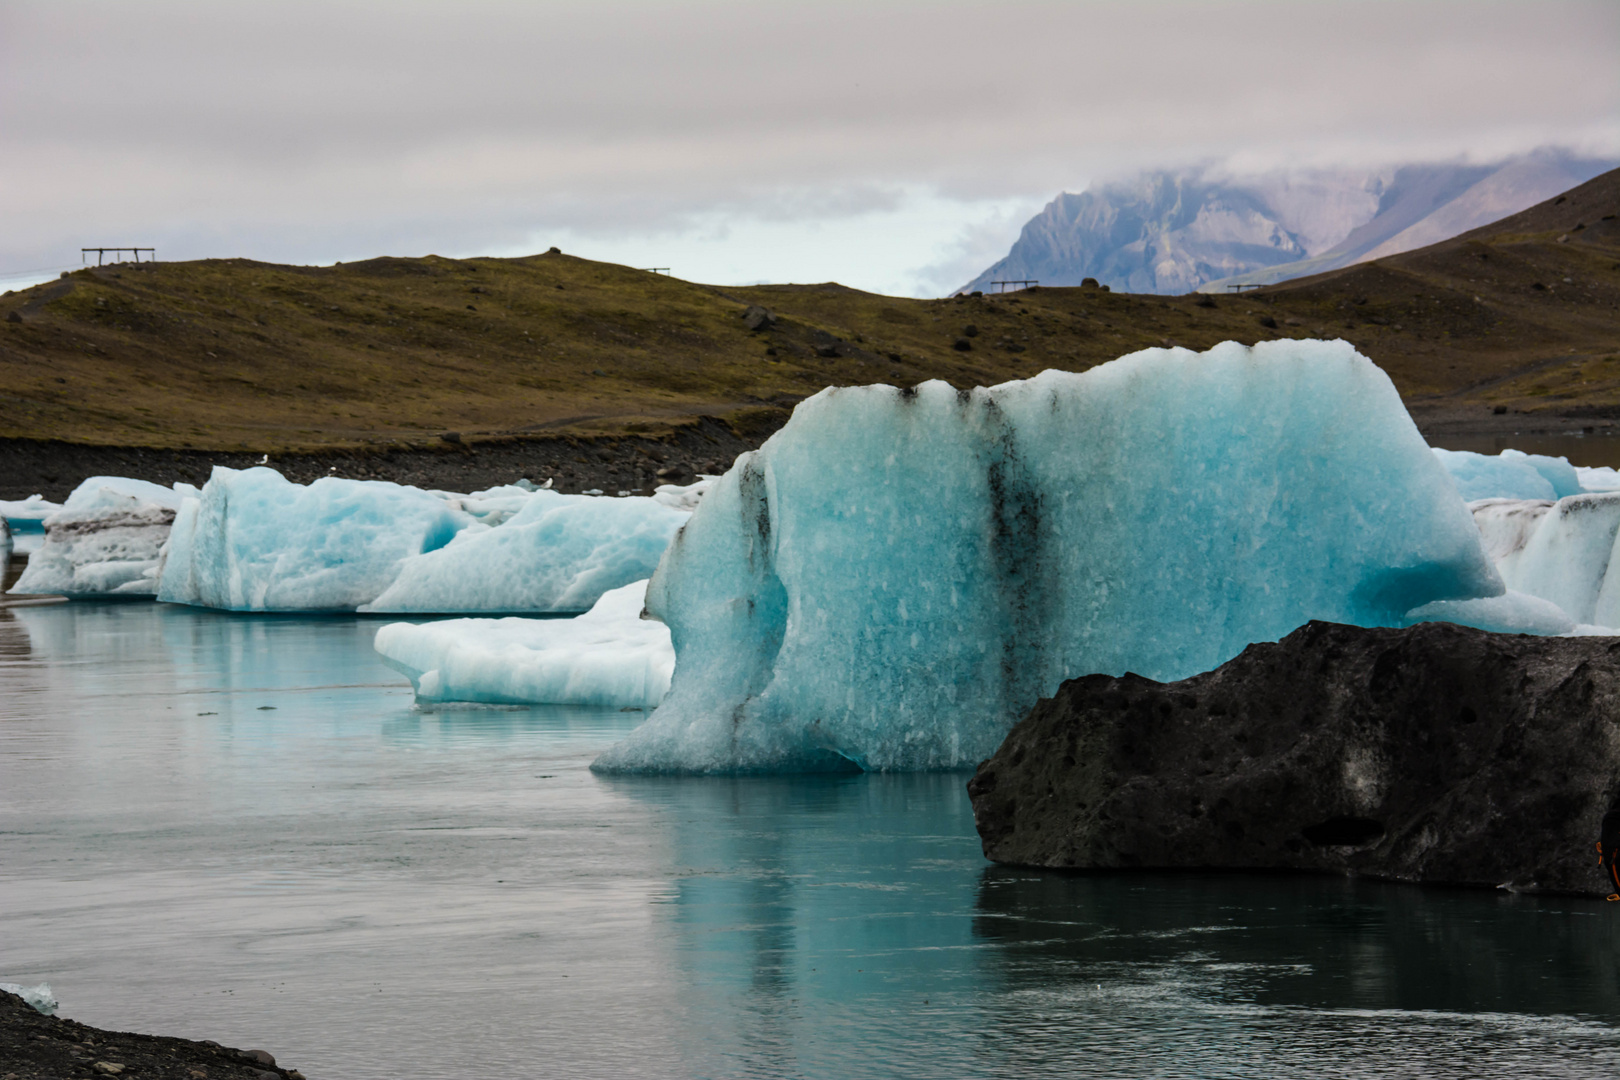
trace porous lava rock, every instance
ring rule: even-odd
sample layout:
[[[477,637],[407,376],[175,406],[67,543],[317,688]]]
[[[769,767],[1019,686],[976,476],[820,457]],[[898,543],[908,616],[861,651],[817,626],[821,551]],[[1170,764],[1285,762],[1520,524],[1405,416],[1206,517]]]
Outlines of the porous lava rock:
[[[1250,868],[1344,873],[1404,881],[1594,895],[1609,893],[1594,849],[1602,817],[1620,794],[1620,637],[1554,638],[1494,634],[1442,622],[1380,630],[1313,621],[1276,643],[1255,644],[1216,670],[1175,683],[1095,675],[1070,680],[1032,709],[968,783],[985,855],[998,863],[1059,868]]]

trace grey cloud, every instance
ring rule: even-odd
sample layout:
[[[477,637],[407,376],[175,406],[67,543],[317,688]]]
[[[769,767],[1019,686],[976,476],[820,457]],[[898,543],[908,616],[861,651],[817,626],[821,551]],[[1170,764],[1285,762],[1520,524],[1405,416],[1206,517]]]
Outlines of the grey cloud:
[[[810,219],[867,210],[918,184],[963,198],[1047,196],[1103,171],[1240,154],[1375,159],[1523,149],[1548,142],[1620,139],[1620,23],[1610,2],[1092,3],[687,4],[113,3],[13,0],[0,13],[0,182],[21,214],[0,244],[0,265],[31,265],[90,230],[160,235],[176,254],[247,254],[320,260],[367,243],[465,249],[538,228],[670,228],[714,210]]]

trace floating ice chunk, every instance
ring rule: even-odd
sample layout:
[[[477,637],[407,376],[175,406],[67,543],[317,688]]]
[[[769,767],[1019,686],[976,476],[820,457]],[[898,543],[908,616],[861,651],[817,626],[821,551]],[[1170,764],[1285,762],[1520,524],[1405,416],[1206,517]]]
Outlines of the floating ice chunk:
[[[32,986],[28,986],[7,982],[0,982],[0,990],[20,997],[29,1005],[41,1014],[48,1016],[53,1016],[59,1005],[48,983],[42,983]]]
[[[1514,449],[1504,449],[1499,456],[1502,461],[1529,465],[1552,485],[1555,499],[1584,493],[1577,469],[1564,457],[1528,454]]]
[[[646,497],[602,498],[542,491],[527,495],[527,503],[499,528],[470,527],[441,549],[404,559],[394,582],[362,610],[369,612],[581,612],[591,607],[606,591],[649,577],[672,537],[689,515]]]
[[[82,513],[105,508],[120,513],[131,499],[177,511],[183,498],[196,496],[199,490],[192,485],[181,482],[169,487],[138,479],[112,476],[94,476],[83,481],[68,497],[63,505],[62,510]]]
[[[1575,471],[1582,489],[1589,492],[1620,490],[1620,471],[1610,467],[1584,467],[1576,466]]]
[[[1504,456],[1493,457],[1465,451],[1456,451],[1434,448],[1433,453],[1452,476],[1463,499],[1470,502],[1490,498],[1505,498],[1518,500],[1541,499],[1552,500],[1558,497],[1555,485],[1522,454],[1516,458]]]
[[[351,611],[376,598],[392,583],[405,559],[443,547],[457,532],[471,523],[471,516],[430,493],[389,482],[323,478],[307,486],[291,483],[270,467],[237,470],[216,466],[199,497],[185,499],[176,518],[158,593],[159,600],[235,610]]]
[[[1578,629],[1575,621],[1558,605],[1535,596],[1511,590],[1500,596],[1461,600],[1439,600],[1422,606],[1408,613],[1407,620],[1411,623],[1445,621],[1500,633],[1522,633],[1550,636],[1574,633]]]
[[[969,393],[935,381],[906,392],[883,386],[828,389],[800,404],[786,426],[714,485],[673,543],[649,585],[648,608],[669,625],[679,661],[670,694],[648,722],[594,763],[603,771],[778,771],[821,768],[916,769],[970,766],[991,752],[1018,717],[1067,678],[1093,672],[1175,679],[1215,667],[1253,642],[1276,639],[1310,619],[1399,626],[1408,611],[1432,602],[1501,595],[1503,588],[1453,482],[1418,434],[1387,377],[1346,343],[1277,341],[1249,348],[1229,342],[1204,353],[1151,349],[1079,374],[1056,372]]]
[[[14,593],[57,593],[77,598],[104,597],[150,597],[156,594],[163,547],[177,508],[186,494],[197,490],[186,484],[173,489],[135,479],[99,476],[87,479],[72,492],[61,509],[44,519],[44,543],[30,554],[27,568],[10,591]]]
[[[667,692],[675,658],[668,630],[661,622],[641,618],[647,582],[639,581],[605,593],[588,612],[570,619],[457,619],[422,624],[394,623],[378,629],[374,645],[385,661],[410,679],[420,702],[543,703],[654,707]]]
[[[24,500],[14,501],[0,501],[0,516],[5,519],[14,534],[43,533],[43,523],[45,518],[62,509],[61,505],[44,499],[41,495],[35,494]]]
[[[701,499],[719,477],[702,474],[699,480],[689,485],[680,485],[666,484],[657,487],[652,498],[662,504],[671,508],[688,512],[695,510]]]

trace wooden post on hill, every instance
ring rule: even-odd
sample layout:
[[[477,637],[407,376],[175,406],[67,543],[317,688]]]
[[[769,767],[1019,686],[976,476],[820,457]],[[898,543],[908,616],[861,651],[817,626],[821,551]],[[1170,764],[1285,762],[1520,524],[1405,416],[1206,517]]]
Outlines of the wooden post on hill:
[[[155,262],[155,248],[149,247],[86,247],[81,249],[81,262],[87,262],[87,254],[92,251],[98,254],[98,266],[102,265],[106,253],[113,253],[117,262],[116,256],[124,252],[129,252],[133,254],[133,261],[140,263],[140,253],[144,251],[151,256],[148,261]]]

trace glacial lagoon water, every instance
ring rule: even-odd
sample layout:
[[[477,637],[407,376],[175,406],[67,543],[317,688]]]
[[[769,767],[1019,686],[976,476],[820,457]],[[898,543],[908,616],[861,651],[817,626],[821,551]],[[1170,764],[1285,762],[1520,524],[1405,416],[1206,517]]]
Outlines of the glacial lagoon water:
[[[499,1077],[1342,1077],[1613,1076],[1620,1072],[1620,904],[1266,875],[1067,875],[997,868],[981,858],[961,774],[712,779],[596,777],[586,769],[594,755],[641,720],[641,714],[577,708],[417,710],[402,679],[376,661],[369,642],[379,620],[230,615],[142,603],[64,605],[0,610],[0,981],[50,981],[67,1016],[104,1027],[169,1033],[267,1049],[314,1080]]]

